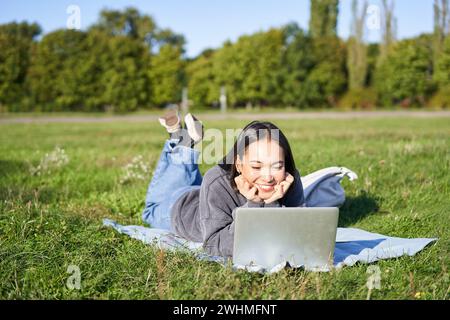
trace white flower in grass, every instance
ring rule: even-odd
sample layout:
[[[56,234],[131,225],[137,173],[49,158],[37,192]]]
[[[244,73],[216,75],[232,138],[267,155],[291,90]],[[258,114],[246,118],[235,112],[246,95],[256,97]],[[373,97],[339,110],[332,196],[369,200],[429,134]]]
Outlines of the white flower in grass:
[[[371,181],[367,176],[364,181],[364,185],[366,190],[368,191],[372,186],[372,182]]]
[[[45,174],[49,173],[63,167],[69,163],[69,158],[64,149],[63,149],[58,146],[51,152],[46,154],[41,160],[38,166],[35,167],[33,166],[30,167],[30,174],[39,176]]]
[[[421,144],[414,142],[409,143],[405,144],[403,152],[408,155],[416,155],[422,153],[424,150],[424,146]]]
[[[426,151],[426,146],[418,142],[414,141],[409,141],[411,142],[402,142],[394,144],[389,147],[389,152],[390,156],[404,155],[408,155],[413,156],[418,155]]]
[[[130,163],[126,164],[123,168],[123,175],[120,180],[119,183],[121,184],[125,184],[131,182],[135,180],[145,180],[148,175],[150,171],[150,169],[148,165],[144,163],[142,155],[138,155],[132,159]]]

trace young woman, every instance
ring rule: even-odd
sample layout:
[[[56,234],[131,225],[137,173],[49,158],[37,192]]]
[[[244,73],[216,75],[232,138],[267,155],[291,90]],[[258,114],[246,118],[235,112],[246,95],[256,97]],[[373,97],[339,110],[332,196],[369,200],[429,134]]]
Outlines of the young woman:
[[[185,130],[181,126],[181,120],[176,111],[172,111],[159,121],[168,131],[170,138],[166,141],[152,180],[148,188],[143,216],[143,220],[156,228],[167,229],[191,241],[202,242],[206,252],[212,255],[231,257],[233,252],[234,222],[236,207],[302,207],[304,202],[303,187],[288,141],[280,129],[270,122],[253,121],[245,127],[238,137],[231,151],[202,177],[198,165],[199,151],[194,149],[195,144],[200,142],[203,136],[203,124],[190,114],[185,116]]]

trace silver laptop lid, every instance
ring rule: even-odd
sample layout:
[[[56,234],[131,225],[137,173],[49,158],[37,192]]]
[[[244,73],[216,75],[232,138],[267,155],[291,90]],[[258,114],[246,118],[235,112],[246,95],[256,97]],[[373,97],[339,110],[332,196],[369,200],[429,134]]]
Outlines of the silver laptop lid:
[[[259,265],[269,269],[286,260],[292,266],[304,265],[307,270],[326,270],[332,267],[339,212],[339,208],[284,208],[238,208],[236,212],[234,242],[233,263],[247,266],[253,264]]]

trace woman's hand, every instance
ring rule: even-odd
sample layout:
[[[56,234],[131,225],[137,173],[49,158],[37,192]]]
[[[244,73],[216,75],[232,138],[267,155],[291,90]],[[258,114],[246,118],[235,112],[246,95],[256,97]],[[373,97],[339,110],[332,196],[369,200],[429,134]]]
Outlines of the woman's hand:
[[[269,199],[264,200],[265,203],[271,203],[282,198],[283,198],[290,186],[294,181],[294,177],[286,171],[286,176],[285,180],[274,186],[275,191]]]
[[[239,191],[247,200],[255,202],[262,202],[262,200],[257,194],[258,190],[256,186],[250,187],[250,185],[248,181],[241,175],[240,175],[234,178],[237,187]]]

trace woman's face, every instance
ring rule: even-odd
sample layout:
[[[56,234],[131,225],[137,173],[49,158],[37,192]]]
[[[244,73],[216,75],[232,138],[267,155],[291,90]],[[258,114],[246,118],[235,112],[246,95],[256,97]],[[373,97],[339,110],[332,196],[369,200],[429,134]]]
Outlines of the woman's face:
[[[242,160],[238,155],[236,162],[236,168],[249,183],[251,187],[256,186],[258,190],[258,196],[263,200],[269,199],[274,192],[274,186],[285,179],[285,158],[284,151],[275,140],[270,140],[266,138],[254,142],[249,145]]]

